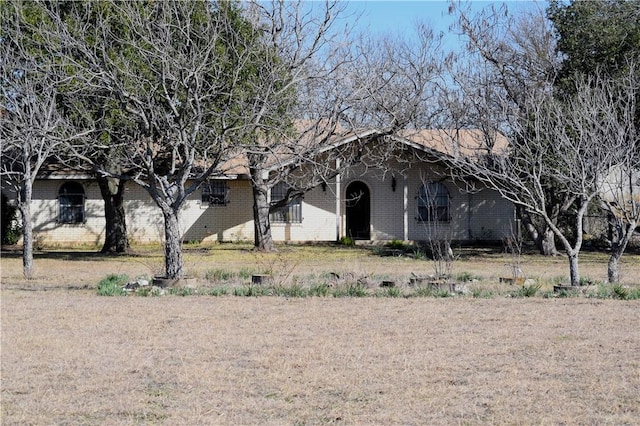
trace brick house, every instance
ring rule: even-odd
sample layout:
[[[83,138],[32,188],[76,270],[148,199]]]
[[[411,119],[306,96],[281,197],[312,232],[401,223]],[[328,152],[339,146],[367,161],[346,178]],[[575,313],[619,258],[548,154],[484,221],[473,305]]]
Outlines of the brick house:
[[[485,189],[468,192],[459,188],[449,179],[443,156],[452,155],[439,131],[424,131],[401,137],[393,137],[399,152],[381,167],[369,167],[357,164],[271,215],[272,234],[275,241],[335,241],[347,236],[356,239],[374,241],[396,240],[421,241],[434,237],[434,233],[454,241],[499,240],[510,234],[515,216],[514,206],[495,192]],[[99,245],[104,237],[103,203],[97,183],[91,176],[81,174],[51,173],[35,181],[32,208],[35,234],[47,244],[89,243]],[[252,241],[254,233],[251,184],[242,167],[237,167],[235,172],[207,182],[187,202],[181,212],[180,218],[184,241]],[[161,241],[163,233],[163,220],[159,209],[144,189],[133,183],[126,186],[125,206],[129,236],[133,243]],[[286,188],[281,183],[271,190],[272,201],[282,196]],[[353,139],[346,138],[340,143],[350,143]]]

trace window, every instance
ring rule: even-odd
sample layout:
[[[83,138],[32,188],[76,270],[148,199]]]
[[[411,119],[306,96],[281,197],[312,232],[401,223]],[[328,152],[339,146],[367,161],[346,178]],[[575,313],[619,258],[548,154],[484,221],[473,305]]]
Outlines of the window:
[[[270,220],[275,223],[302,223],[301,204],[302,200],[301,197],[296,197],[287,204],[274,210],[270,216]],[[286,198],[289,187],[286,183],[281,182],[274,186],[271,191],[271,203],[273,204]]]
[[[228,189],[225,181],[212,180],[204,183],[202,187],[202,196],[201,200],[203,205],[205,204],[214,205],[226,205],[228,202],[227,195],[228,197]]]
[[[447,222],[450,220],[449,209],[449,193],[445,185],[439,182],[433,182],[421,186],[418,197],[418,221],[433,221]]]
[[[84,222],[85,216],[84,206],[85,194],[82,185],[76,182],[67,182],[61,186],[58,194],[59,210],[59,215],[58,220],[60,223],[75,224]]]

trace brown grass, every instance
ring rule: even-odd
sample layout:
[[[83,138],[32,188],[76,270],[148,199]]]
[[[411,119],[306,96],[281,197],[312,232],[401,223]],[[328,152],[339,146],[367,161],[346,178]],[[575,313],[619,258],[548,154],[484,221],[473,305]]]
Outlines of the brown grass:
[[[102,259],[86,253],[42,254],[37,257],[38,278],[34,283],[20,280],[20,259],[4,255],[2,265],[2,424],[407,424],[638,424],[640,412],[640,302],[577,298],[559,299],[494,297],[490,299],[456,298],[318,298],[290,299],[278,297],[97,297],[95,283],[107,273],[141,274],[150,262],[161,260],[154,251],[134,257]],[[399,258],[380,258],[361,251],[325,248],[288,249],[271,259],[237,248],[188,254],[194,276],[212,267],[236,270],[249,264],[285,262],[300,274],[334,270],[353,270],[376,274],[429,273],[428,262]],[[456,270],[482,275],[490,286],[505,260],[499,255],[487,254],[462,260]],[[534,256],[526,259],[526,266],[554,277],[563,274],[565,263],[546,262]],[[626,276],[637,282],[639,261],[633,257],[626,259]],[[596,273],[606,266],[595,254],[593,264],[586,259],[581,270]]]

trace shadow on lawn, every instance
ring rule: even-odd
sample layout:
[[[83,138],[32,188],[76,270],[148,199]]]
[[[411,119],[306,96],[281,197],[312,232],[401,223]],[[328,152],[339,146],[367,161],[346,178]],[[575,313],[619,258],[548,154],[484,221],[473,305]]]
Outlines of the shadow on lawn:
[[[69,261],[94,261],[99,260],[109,261],[124,257],[129,257],[133,258],[138,257],[147,257],[147,254],[127,253],[120,254],[106,253],[100,253],[99,251],[85,250],[39,250],[34,252],[34,259],[68,260]],[[9,259],[22,257],[22,248],[18,246],[2,246],[0,257]]]

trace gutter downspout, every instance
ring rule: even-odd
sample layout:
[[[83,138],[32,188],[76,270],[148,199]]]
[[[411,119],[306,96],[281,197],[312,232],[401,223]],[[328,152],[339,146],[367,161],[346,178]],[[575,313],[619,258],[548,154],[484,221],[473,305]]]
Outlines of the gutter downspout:
[[[468,239],[470,242],[473,238],[472,227],[472,209],[473,195],[470,191],[468,194],[467,220],[468,232]]]
[[[403,241],[409,241],[408,233],[409,234],[408,228],[409,224],[408,213],[408,178],[406,174],[403,178]]]
[[[335,199],[336,223],[336,241],[340,241],[341,235],[341,175],[340,173],[336,175]],[[336,169],[339,169],[340,165],[340,159],[336,159]]]

